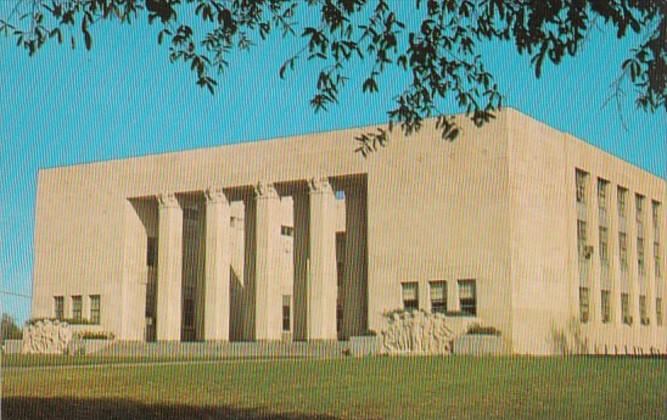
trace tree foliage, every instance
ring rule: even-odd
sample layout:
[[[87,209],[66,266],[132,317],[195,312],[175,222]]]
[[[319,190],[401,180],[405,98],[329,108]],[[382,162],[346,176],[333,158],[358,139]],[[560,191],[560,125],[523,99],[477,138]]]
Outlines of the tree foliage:
[[[391,66],[403,69],[411,76],[388,113],[390,125],[398,124],[408,134],[419,128],[424,118],[441,115],[444,102],[452,99],[477,126],[493,119],[493,112],[502,106],[502,95],[492,73],[488,71],[479,52],[480,43],[498,40],[513,42],[518,53],[530,55],[536,77],[540,77],[546,60],[556,65],[568,56],[575,56],[598,20],[613,26],[619,39],[632,32],[643,37],[619,70],[619,79],[629,79],[636,90],[636,105],[646,111],[667,110],[667,0],[414,0],[410,16],[399,16],[397,1],[383,0],[14,0],[17,7],[0,21],[0,29],[31,55],[52,39],[75,46],[81,36],[87,49],[93,46],[91,27],[102,19],[131,24],[142,18],[160,27],[157,42],[169,44],[169,60],[189,65],[195,75],[197,84],[213,93],[219,84],[217,78],[229,64],[231,50],[246,50],[260,43],[277,30],[284,36],[302,37],[304,47],[285,60],[278,72],[281,78],[305,59],[320,63],[310,104],[317,112],[337,103],[341,91],[348,81],[349,68],[353,60],[363,60],[369,68],[360,89],[371,94],[381,89],[380,78]],[[364,155],[387,142],[386,131],[361,135],[359,151]],[[444,138],[455,139],[460,129],[449,116],[437,118]],[[299,20],[305,16],[316,17],[314,26]]]
[[[13,317],[12,318],[9,314],[3,313],[2,316],[0,327],[2,334],[2,340],[13,339],[22,339],[22,330],[17,324]]]

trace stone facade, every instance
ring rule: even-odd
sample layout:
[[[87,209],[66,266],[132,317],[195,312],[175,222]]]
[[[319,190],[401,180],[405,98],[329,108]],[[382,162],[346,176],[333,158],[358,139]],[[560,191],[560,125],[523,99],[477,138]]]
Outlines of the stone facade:
[[[570,318],[580,319],[582,333],[592,349],[620,347],[667,351],[665,279],[667,187],[665,181],[513,110],[505,108],[492,123],[478,129],[462,118],[463,135],[454,142],[443,142],[433,121],[426,121],[422,130],[408,138],[393,130],[388,147],[365,159],[354,152],[354,138],[372,128],[360,128],[243,144],[41,170],[38,175],[32,316],[92,317],[95,310],[102,328],[127,341],[276,341],[290,337],[296,341],[344,340],[384,326],[383,314],[408,305],[428,312],[446,305],[446,312],[466,313],[501,331],[504,344],[515,354],[551,354],[557,352],[553,337],[566,330]],[[587,206],[578,205],[577,170],[587,173]],[[616,208],[618,187],[629,192],[628,212],[619,218]],[[596,192],[598,179],[609,183],[605,212],[602,216]],[[578,240],[578,220],[586,221],[584,242]],[[635,209],[635,195],[644,197],[644,213]],[[600,246],[600,228],[607,228],[608,244]],[[609,299],[609,311],[603,310],[602,291]],[[627,249],[619,242],[619,231],[627,236]],[[100,308],[94,309],[92,296],[99,296]],[[620,264],[621,247],[629,266]]]

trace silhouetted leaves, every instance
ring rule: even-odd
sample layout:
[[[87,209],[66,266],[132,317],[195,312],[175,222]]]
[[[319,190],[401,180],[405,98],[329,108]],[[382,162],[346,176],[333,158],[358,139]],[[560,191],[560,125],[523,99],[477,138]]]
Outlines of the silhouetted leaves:
[[[197,85],[213,93],[218,85],[213,73],[221,74],[229,64],[228,56],[235,49],[246,50],[267,39],[275,29],[284,36],[302,37],[303,47],[287,59],[277,71],[281,79],[287,77],[287,70],[294,70],[302,59],[320,64],[310,104],[316,112],[336,103],[348,80],[347,69],[357,58],[369,66],[360,88],[365,93],[379,92],[378,82],[387,69],[395,66],[410,73],[410,77],[388,112],[391,129],[398,123],[405,134],[419,130],[424,118],[443,114],[445,102],[453,100],[477,127],[493,119],[493,112],[502,106],[502,94],[492,74],[487,70],[478,51],[480,42],[498,40],[513,41],[518,53],[529,55],[537,78],[541,77],[545,65],[561,63],[567,56],[575,56],[598,18],[613,26],[619,39],[630,33],[642,34],[643,38],[622,65],[620,79],[628,77],[636,89],[636,105],[646,111],[667,110],[667,0],[573,0],[414,0],[410,16],[399,16],[397,3],[383,0],[17,0],[17,6],[9,15],[0,17],[0,32],[15,38],[17,45],[33,55],[51,38],[63,43],[63,32],[69,35],[72,48],[76,46],[76,27],[80,28],[86,49],[92,48],[92,26],[101,20],[117,20],[122,23],[132,23],[135,18],[145,15],[148,22],[159,24],[158,43],[168,42],[170,61],[183,61],[193,71]],[[387,143],[387,132],[377,132],[360,137],[358,151],[364,155]],[[452,118],[439,117],[438,123],[443,139],[454,140],[461,131]],[[205,26],[181,20],[187,7],[193,7],[195,15]],[[314,23],[297,22],[296,16],[318,16]],[[194,33],[193,27],[204,27],[204,34]],[[622,93],[616,80],[616,95]]]

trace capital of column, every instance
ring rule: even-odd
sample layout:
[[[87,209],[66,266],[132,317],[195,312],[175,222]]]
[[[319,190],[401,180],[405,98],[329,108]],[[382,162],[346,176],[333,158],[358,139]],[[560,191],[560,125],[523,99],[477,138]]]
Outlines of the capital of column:
[[[228,202],[226,195],[221,187],[210,187],[205,190],[205,195],[207,203],[211,204],[224,203]]]
[[[175,208],[179,207],[178,201],[174,193],[169,192],[158,193],[157,197],[159,208]]]
[[[265,182],[261,180],[254,188],[254,194],[255,198],[259,199],[263,199],[280,198],[275,188],[274,184]]]
[[[309,191],[312,195],[312,193],[333,193],[333,190],[328,178],[326,177],[317,177],[315,178],[311,178],[308,182]]]

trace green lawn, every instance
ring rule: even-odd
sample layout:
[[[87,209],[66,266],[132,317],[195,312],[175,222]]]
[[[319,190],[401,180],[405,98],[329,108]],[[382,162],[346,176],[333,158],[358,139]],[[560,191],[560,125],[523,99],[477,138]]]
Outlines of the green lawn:
[[[508,417],[541,418],[658,418],[667,416],[667,366],[664,360],[615,358],[435,358],[380,357],[361,359],[251,361],[130,367],[118,366],[37,370],[10,370],[3,372],[2,418],[91,418],[95,419],[174,418],[277,417],[282,418],[468,418]]]

